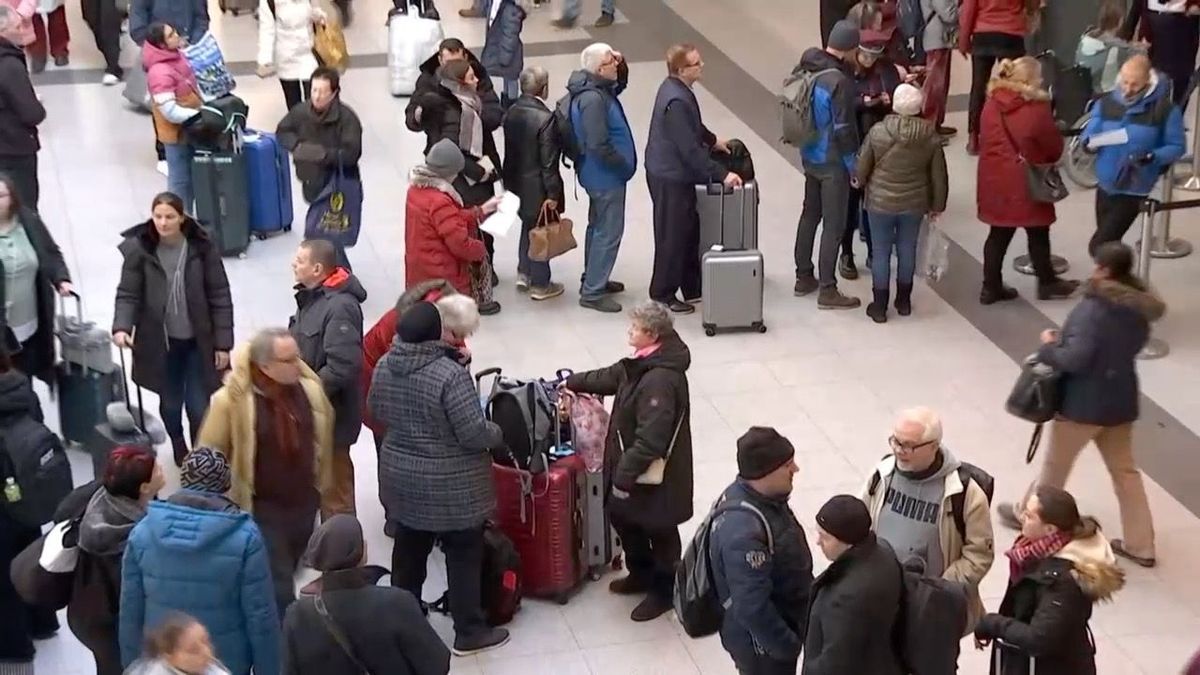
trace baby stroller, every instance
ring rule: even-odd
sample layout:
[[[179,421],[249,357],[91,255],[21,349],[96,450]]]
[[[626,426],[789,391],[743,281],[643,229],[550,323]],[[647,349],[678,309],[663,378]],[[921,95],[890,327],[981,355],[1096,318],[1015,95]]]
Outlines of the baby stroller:
[[[1079,137],[1091,117],[1091,104],[1097,97],[1091,71],[1086,67],[1078,65],[1064,66],[1052,51],[1047,50],[1036,57],[1043,65],[1043,77],[1051,97],[1055,118],[1067,139],[1067,146],[1060,161],[1061,167],[1067,178],[1082,188],[1089,189],[1096,187],[1098,181],[1095,175],[1095,155],[1087,150]]]

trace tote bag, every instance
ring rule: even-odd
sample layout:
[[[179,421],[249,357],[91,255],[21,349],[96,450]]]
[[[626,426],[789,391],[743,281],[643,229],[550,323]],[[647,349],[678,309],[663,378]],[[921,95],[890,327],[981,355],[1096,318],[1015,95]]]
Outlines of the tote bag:
[[[346,176],[339,157],[339,166],[316,199],[311,204],[306,217],[305,238],[326,239],[343,248],[350,248],[356,244],[361,230],[363,194],[361,179]]]
[[[572,232],[573,222],[569,219],[563,218],[554,210],[549,208],[548,204],[543,204],[534,228],[530,230],[528,255],[531,261],[545,262],[576,248],[577,244]]]
[[[206,32],[196,43],[187,46],[183,51],[186,58],[194,73],[201,97],[206,103],[231,93],[236,88],[236,83],[228,68],[216,38],[210,32]]]
[[[343,30],[341,25],[331,20],[318,24],[314,24],[314,42],[313,52],[321,65],[335,70],[343,74],[349,66],[350,60]]]

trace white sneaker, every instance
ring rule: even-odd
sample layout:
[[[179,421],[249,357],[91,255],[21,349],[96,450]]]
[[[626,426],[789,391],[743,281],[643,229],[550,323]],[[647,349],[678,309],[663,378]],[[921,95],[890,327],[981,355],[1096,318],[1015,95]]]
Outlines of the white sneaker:
[[[157,172],[158,172],[164,176],[168,176],[168,166],[167,161],[163,160],[158,162],[157,163],[156,168]]]
[[[105,73],[103,76],[101,81],[104,86],[113,86],[117,84],[121,81],[119,77],[114,74],[110,73]]]
[[[520,292],[527,292],[530,288],[530,279],[528,275],[524,274],[519,274],[516,283],[516,289]]]

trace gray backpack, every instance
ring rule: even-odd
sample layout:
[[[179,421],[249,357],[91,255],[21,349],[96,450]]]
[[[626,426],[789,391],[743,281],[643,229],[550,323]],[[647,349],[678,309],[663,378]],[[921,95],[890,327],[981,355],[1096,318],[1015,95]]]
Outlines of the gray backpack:
[[[777,97],[780,112],[783,142],[796,147],[804,147],[817,139],[818,135],[813,108],[813,94],[818,78],[826,73],[837,72],[833,68],[816,71],[806,71],[798,65],[784,81],[782,91]]]

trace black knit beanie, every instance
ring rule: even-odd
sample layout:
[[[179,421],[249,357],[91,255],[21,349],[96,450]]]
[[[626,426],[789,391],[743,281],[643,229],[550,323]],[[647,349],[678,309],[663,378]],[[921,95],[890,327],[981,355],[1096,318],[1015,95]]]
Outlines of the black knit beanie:
[[[751,480],[762,478],[792,460],[795,454],[795,449],[791,442],[777,432],[774,428],[753,426],[737,440],[737,464],[739,477]]]
[[[818,525],[826,532],[845,544],[854,546],[866,539],[871,530],[871,516],[866,506],[859,498],[849,495],[837,495],[825,503],[818,512],[816,519]]]
[[[440,314],[435,305],[427,302],[418,302],[405,312],[397,323],[397,335],[403,343],[418,343],[439,340],[442,334],[442,328]]]

